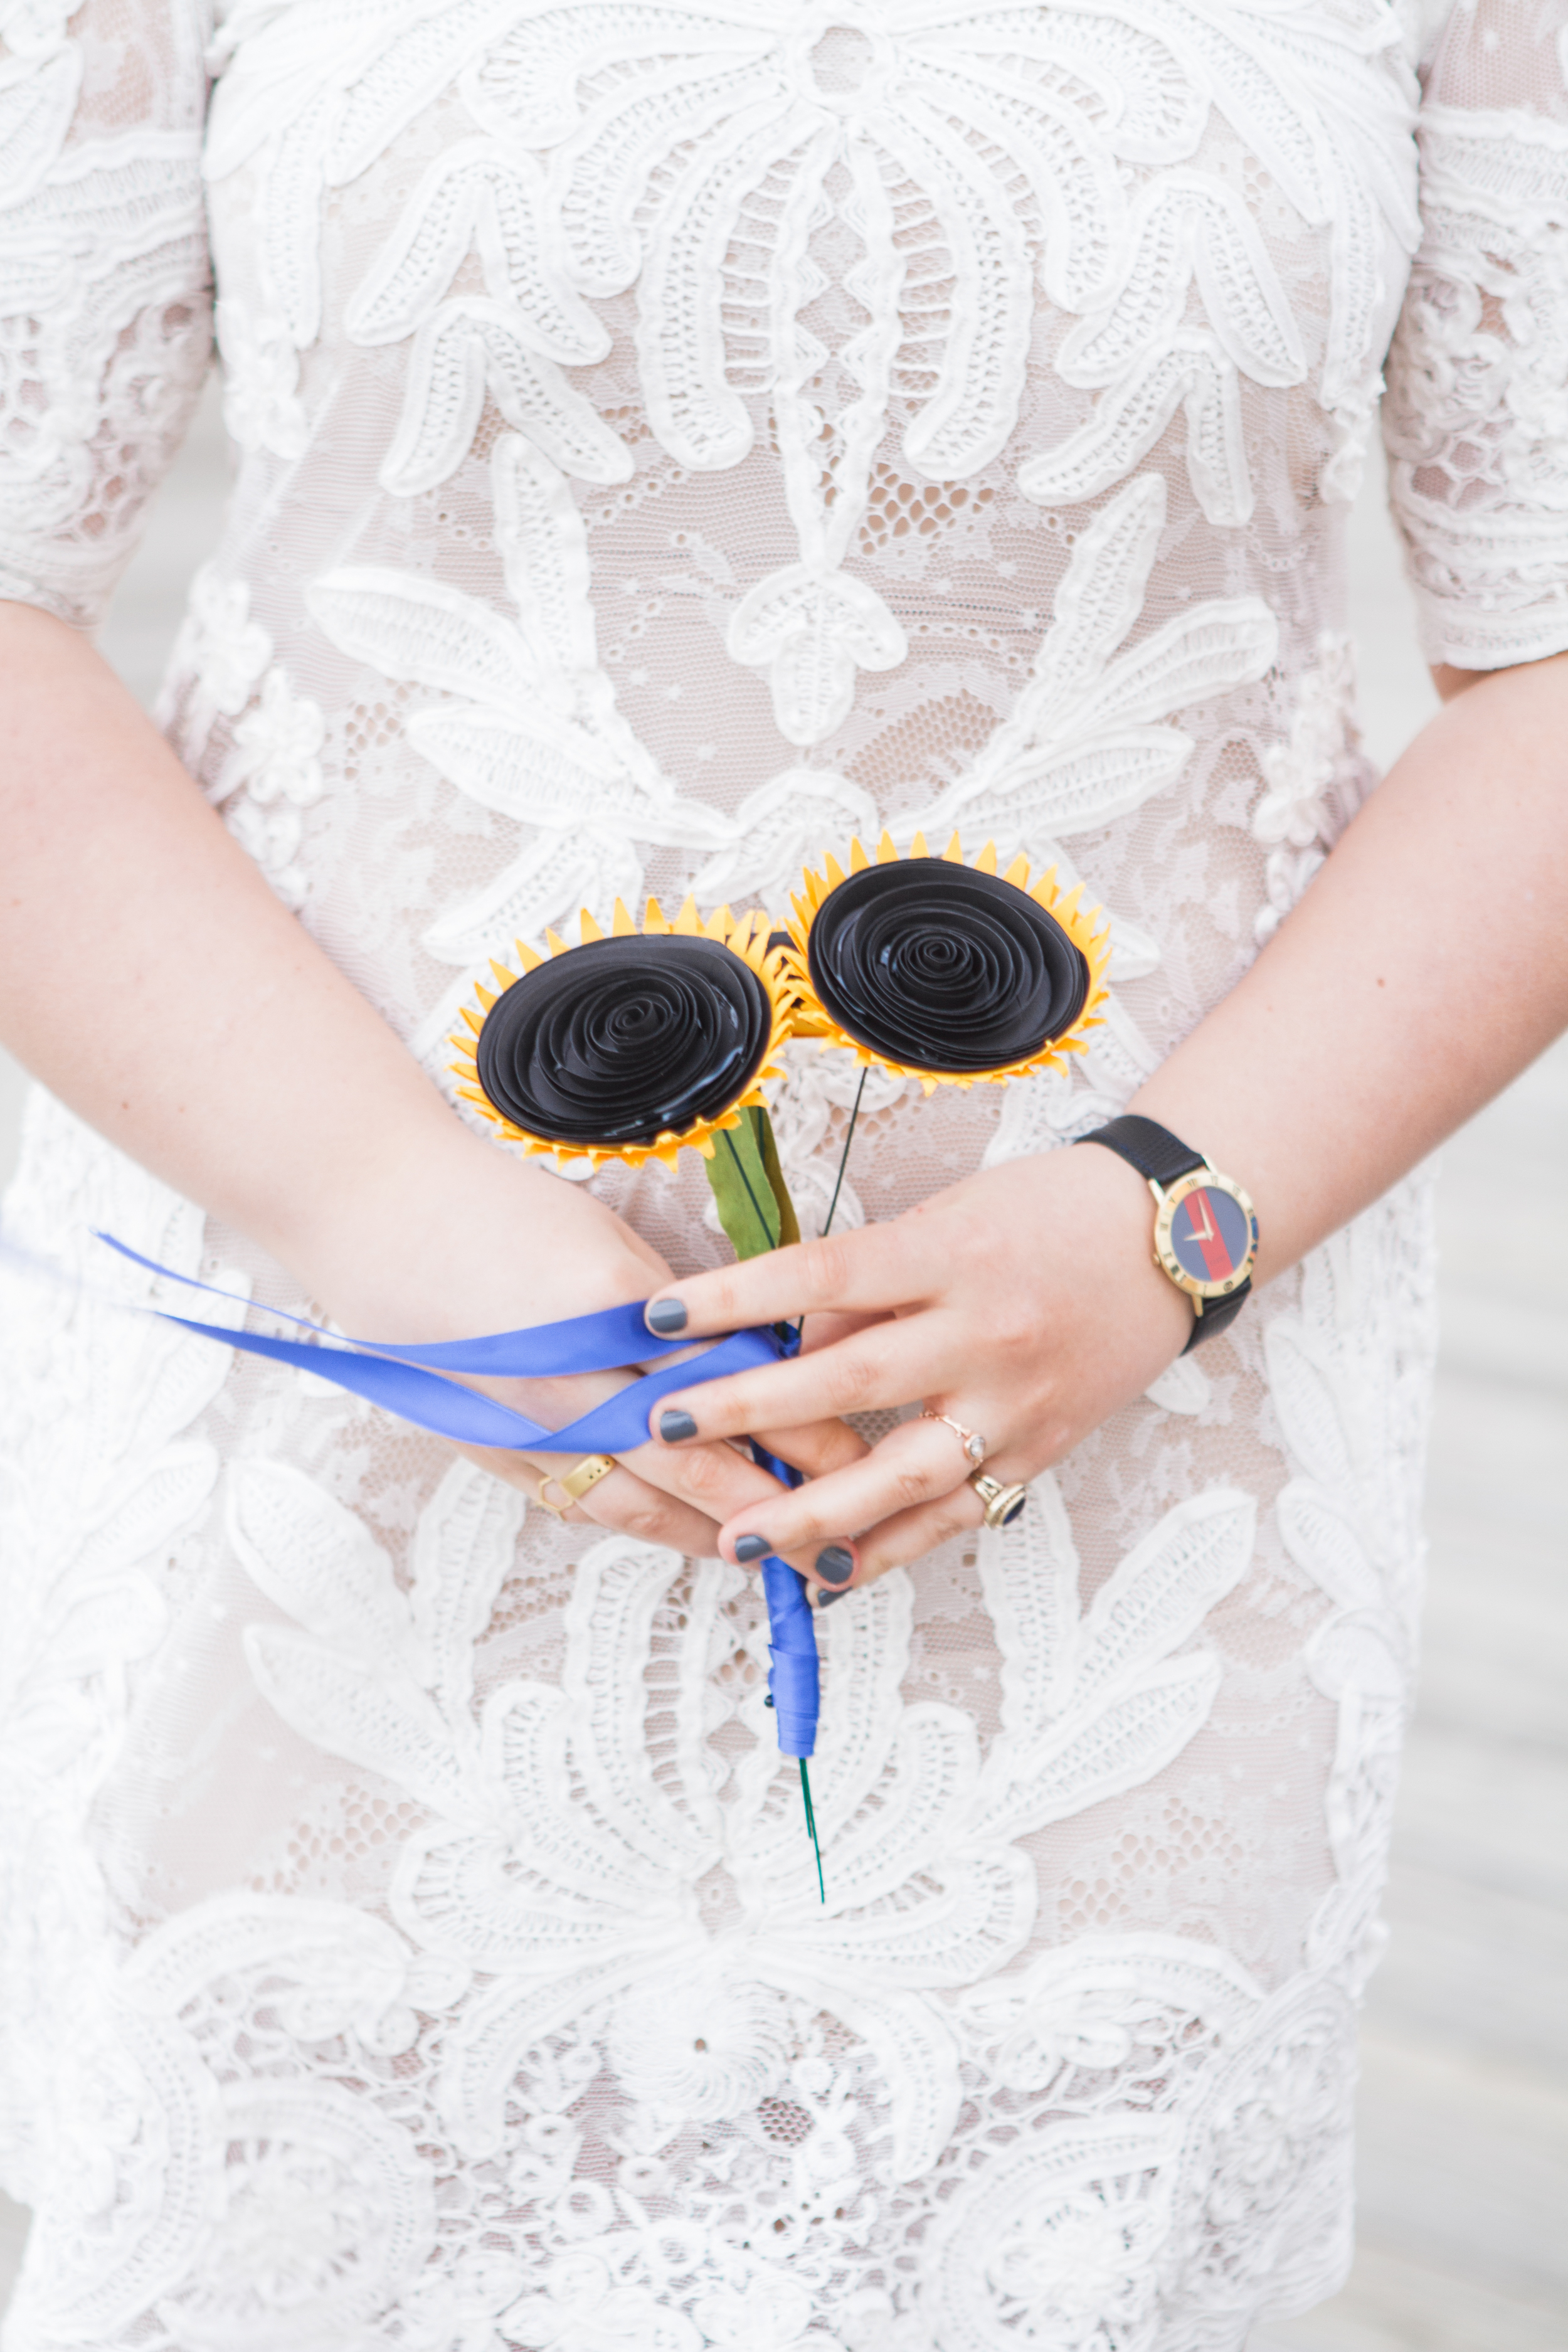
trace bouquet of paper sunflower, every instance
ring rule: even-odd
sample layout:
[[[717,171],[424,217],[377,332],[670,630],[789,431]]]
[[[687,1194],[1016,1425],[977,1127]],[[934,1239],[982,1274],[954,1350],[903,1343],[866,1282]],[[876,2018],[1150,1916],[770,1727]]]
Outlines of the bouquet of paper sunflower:
[[[673,1166],[683,1147],[702,1154],[721,1223],[741,1258],[800,1238],[768,1111],[766,1087],[785,1076],[774,1055],[793,1035],[849,1049],[862,1064],[923,1086],[997,1084],[1063,1065],[1101,1017],[1110,940],[1100,917],[1019,856],[1001,874],[993,845],[967,865],[958,837],[934,856],[918,834],[906,859],[885,833],[874,858],[854,842],[847,873],[831,856],[805,875],[787,929],[722,908],[704,921],[690,898],[672,921],[650,900],[641,929],[617,900],[609,933],[584,909],[577,947],[548,933],[548,957],[517,942],[518,971],[492,962],[496,988],[480,987],[457,1045],[458,1094],[525,1152]],[[783,1753],[799,1759],[807,1823],[815,1836],[806,1760],[814,1751],[818,1709],[816,1637],[803,1578],[771,1556],[762,1563],[771,1635],[770,1692]],[[763,1465],[790,1484],[799,1475],[753,1445]],[[691,1381],[710,1377],[701,1360],[685,1368]],[[792,1333],[775,1335],[782,1351],[799,1341]]]
[[[689,899],[672,922],[651,901],[641,930],[618,902],[608,936],[585,910],[576,948],[549,933],[547,958],[518,943],[519,971],[499,965],[458,1039],[460,1094],[525,1151],[673,1165],[682,1147],[703,1155],[721,1223],[742,1257],[799,1237],[768,1113],[766,1087],[785,1075],[773,1055],[793,1035],[849,1049],[862,1065],[934,1087],[1000,1082],[1062,1066],[1100,1020],[1110,941],[1101,919],[1019,857],[1001,875],[991,845],[966,866],[957,836],[937,858],[918,835],[906,860],[885,834],[874,860],[855,842],[847,874],[830,857],[805,875],[787,929],[722,908],[704,922]],[[656,1397],[794,1352],[799,1328],[740,1331],[688,1354],[688,1342],[651,1333],[637,1303],[556,1323],[452,1341],[405,1344],[345,1339],[298,1315],[268,1310],[310,1337],[297,1339],[236,1327],[231,1295],[220,1290],[229,1318],[220,1324],[151,1310],[211,1340],[313,1373],[407,1421],[461,1444],[549,1453],[603,1448],[591,1461],[643,1443]],[[798,1759],[807,1827],[816,1846],[808,1770],[818,1719],[818,1654],[804,1579],[772,1556],[762,1561],[771,1642],[770,1695],[783,1754]],[[467,1383],[474,1378],[531,1378],[637,1367],[640,1377],[562,1429],[551,1430]],[[106,1233],[99,1237],[151,1273],[200,1292],[213,1286],[148,1259]],[[752,1442],[758,1462],[787,1485],[800,1475]],[[854,1138],[851,1114],[839,1174]]]

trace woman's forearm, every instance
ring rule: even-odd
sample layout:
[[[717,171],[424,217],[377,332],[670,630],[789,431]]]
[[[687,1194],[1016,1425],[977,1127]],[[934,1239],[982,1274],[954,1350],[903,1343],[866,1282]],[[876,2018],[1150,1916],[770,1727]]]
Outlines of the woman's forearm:
[[[111,1141],[300,1269],[331,1252],[336,1220],[364,1221],[406,1194],[411,1171],[447,1162],[466,1185],[513,1184],[525,1174],[464,1131],[386,1025],[273,897],[157,732],[92,648],[65,625],[24,606],[0,604],[0,1035],[23,1062]],[[1477,680],[1423,731],[1351,826],[1297,909],[1237,989],[1178,1046],[1134,1100],[1247,1184],[1260,1210],[1262,1279],[1284,1267],[1377,1196],[1508,1082],[1568,1019],[1568,656]]]
[[[187,1196],[258,1240],[353,1331],[371,1338],[441,1339],[557,1318],[643,1297],[668,1276],[664,1260],[583,1187],[563,1184],[468,1131],[394,1034],[267,888],[156,731],[88,645],[49,616],[0,603],[0,1034],[27,1066],[99,1130]],[[713,1549],[717,1522],[776,1489],[773,1479],[733,1448],[698,1447],[689,1461],[647,1444],[626,1448],[578,1516],[699,1555]],[[557,1429],[615,1391],[621,1375],[489,1384],[505,1402]],[[865,1449],[837,1425],[792,1433],[805,1467],[827,1467]],[[487,1448],[486,1467],[536,1494],[538,1464]]]
[[[333,1219],[374,1216],[378,1192],[392,1200],[414,1160],[449,1159],[471,1182],[504,1162],[468,1134],[388,1027],[273,896],[158,732],[90,645],[57,619],[23,605],[0,603],[0,1036],[21,1061],[97,1129],[186,1195],[246,1231],[299,1270],[331,1252]]]
[[[1374,1200],[1526,1065],[1568,1019],[1568,656],[1473,683],[1424,732],[1348,830],[1300,905],[1241,983],[1170,1055],[1131,1106],[1166,1125],[1252,1192],[1261,1220],[1260,1278],[1267,1281]],[[681,1280],[653,1303],[680,1306],[692,1338],[749,1321],[837,1315],[844,1327],[791,1362],[746,1371],[662,1402],[679,1423],[678,1443],[847,1410],[894,1412],[918,1400],[985,1438],[987,1473],[1004,1486],[1030,1479],[1148,1388],[1193,1333],[1188,1306],[1151,1263],[1151,1202],[1139,1176],[1113,1152],[1074,1149],[1009,1161],[957,1183],[895,1220]],[[721,1538],[729,1553],[748,1537],[795,1557],[832,1528],[854,1531],[857,1586],[979,1522],[982,1508],[945,1425],[924,1415],[900,1418],[864,1460],[736,1515]]]
[[[1163,1063],[1131,1107],[1169,1126],[1249,1190],[1260,1221],[1259,1279],[1268,1280],[1371,1202],[1493,1097],[1568,1024],[1568,655],[1469,681],[1419,735],[1352,824],[1297,908],[1241,982]]]

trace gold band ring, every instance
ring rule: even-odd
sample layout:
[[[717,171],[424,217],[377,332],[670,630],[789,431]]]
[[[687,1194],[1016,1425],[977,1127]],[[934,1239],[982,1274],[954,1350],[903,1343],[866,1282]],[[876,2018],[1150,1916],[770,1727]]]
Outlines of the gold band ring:
[[[978,1469],[966,1481],[984,1503],[984,1524],[990,1528],[1005,1528],[1012,1524],[1021,1513],[1026,1500],[1027,1489],[1025,1484],[1005,1485]]]
[[[957,1435],[966,1456],[977,1469],[984,1463],[987,1451],[985,1440],[979,1433],[970,1430],[947,1414],[937,1412],[923,1404],[921,1416],[942,1423]]]
[[[536,1499],[542,1507],[561,1519],[582,1497],[619,1465],[614,1458],[600,1453],[584,1456],[570,1471],[563,1474],[546,1474],[542,1476]],[[567,1499],[559,1503],[550,1500],[547,1491],[553,1485]]]

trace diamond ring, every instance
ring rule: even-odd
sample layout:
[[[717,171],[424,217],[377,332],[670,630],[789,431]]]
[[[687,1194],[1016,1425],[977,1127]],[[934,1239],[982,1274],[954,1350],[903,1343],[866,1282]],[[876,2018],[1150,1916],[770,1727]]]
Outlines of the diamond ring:
[[[934,1412],[929,1407],[921,1406],[921,1417],[940,1422],[950,1428],[958,1437],[967,1458],[977,1470],[984,1464],[987,1451],[985,1440],[977,1433],[968,1429],[949,1415]]]

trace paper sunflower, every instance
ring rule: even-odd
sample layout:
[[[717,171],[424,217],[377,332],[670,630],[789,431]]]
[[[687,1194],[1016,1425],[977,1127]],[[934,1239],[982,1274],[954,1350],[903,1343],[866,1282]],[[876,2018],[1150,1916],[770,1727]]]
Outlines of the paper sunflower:
[[[1062,1065],[1065,1055],[1085,1050],[1085,1033],[1100,1021],[1110,939],[1098,909],[1080,908],[1081,886],[1061,895],[1052,867],[1031,885],[1029,861],[1021,856],[1000,876],[993,843],[969,866],[956,834],[941,857],[930,853],[919,834],[906,860],[885,832],[874,861],[855,840],[847,876],[830,856],[824,873],[806,871],[784,962],[785,984],[795,1000],[792,1027],[855,1052],[861,1063],[920,1079],[928,1094],[939,1084],[997,1083]]]
[[[672,1166],[683,1145],[711,1158],[716,1133],[740,1125],[745,1107],[763,1104],[763,1081],[783,1074],[771,1058],[788,1030],[787,994],[781,983],[782,953],[769,949],[765,923],[752,916],[735,920],[723,908],[704,922],[689,898],[672,923],[652,899],[640,932],[618,899],[609,936],[585,910],[578,947],[548,932],[549,958],[517,942],[520,973],[491,961],[498,991],[477,987],[482,1013],[463,1010],[467,1032],[454,1036],[460,1096],[527,1151],[640,1164],[652,1157]]]

